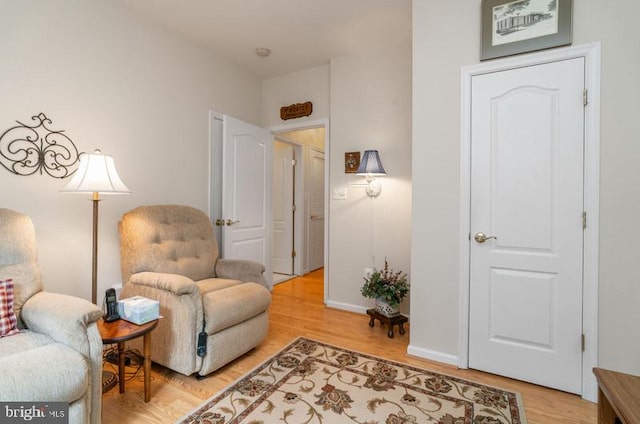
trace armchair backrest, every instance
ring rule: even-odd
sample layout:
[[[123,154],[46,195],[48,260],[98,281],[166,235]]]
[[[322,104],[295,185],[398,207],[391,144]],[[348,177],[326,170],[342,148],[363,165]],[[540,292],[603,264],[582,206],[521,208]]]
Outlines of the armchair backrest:
[[[9,209],[0,208],[0,280],[13,279],[14,287],[14,310],[18,319],[18,328],[25,328],[20,318],[20,312],[24,303],[33,295],[43,290],[42,277],[40,268],[37,262],[37,247],[34,224],[28,216]]]
[[[211,222],[205,213],[192,207],[179,205],[156,205],[152,206],[141,206],[124,214],[119,224],[121,261],[123,284],[127,283],[132,274],[149,271],[182,275],[196,281],[215,276],[215,265],[219,255],[218,245],[215,239]]]

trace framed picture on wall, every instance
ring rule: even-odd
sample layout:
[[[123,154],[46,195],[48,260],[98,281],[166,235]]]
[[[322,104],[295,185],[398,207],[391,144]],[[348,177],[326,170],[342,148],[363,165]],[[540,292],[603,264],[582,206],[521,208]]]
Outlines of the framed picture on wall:
[[[345,152],[345,173],[356,173],[357,170],[360,164],[360,152]]]
[[[572,0],[482,0],[482,42],[480,59],[484,60],[571,44],[572,40]]]

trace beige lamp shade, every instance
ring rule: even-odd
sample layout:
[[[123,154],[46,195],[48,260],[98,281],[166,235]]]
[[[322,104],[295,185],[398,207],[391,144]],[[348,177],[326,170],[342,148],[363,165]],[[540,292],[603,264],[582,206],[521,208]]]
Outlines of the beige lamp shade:
[[[80,155],[80,162],[79,167],[70,181],[61,191],[64,193],[93,193],[116,194],[129,194],[131,192],[124,184],[117,173],[113,157],[103,154],[100,150],[96,149],[93,153],[84,153]]]
[[[80,155],[80,165],[70,181],[61,192],[64,193],[92,193],[93,209],[93,233],[92,256],[92,302],[95,304],[97,300],[97,271],[98,249],[98,204],[100,200],[99,193],[110,194],[127,194],[132,193],[121,180],[116,170],[114,161],[111,156],[102,154],[100,150],[96,149],[93,153],[84,153]]]

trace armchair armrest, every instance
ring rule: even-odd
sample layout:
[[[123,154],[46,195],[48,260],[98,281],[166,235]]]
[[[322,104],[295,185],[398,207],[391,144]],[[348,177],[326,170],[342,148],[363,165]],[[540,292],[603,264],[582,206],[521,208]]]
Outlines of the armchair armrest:
[[[103,314],[102,310],[87,300],[72,296],[42,291],[29,298],[24,304],[21,313],[21,319],[29,330],[48,335],[57,341],[66,344],[86,356],[91,356],[92,352],[91,346],[92,338],[88,333],[88,328],[100,318]]]
[[[203,305],[199,286],[190,278],[175,274],[151,272],[141,272],[132,274],[121,292],[121,298],[127,298],[137,295],[156,300],[160,302],[160,314],[162,318],[152,335],[158,342],[152,344],[151,348],[153,360],[188,376],[199,369],[202,359],[196,355],[197,335],[203,328]],[[172,340],[181,339],[180,346],[173,346]]]
[[[131,275],[126,287],[130,284],[156,289],[168,292],[175,295],[200,295],[199,288],[190,278],[181,275],[165,273],[149,272],[139,272]]]
[[[261,284],[266,287],[266,283],[264,277],[265,266],[262,264],[254,261],[235,259],[218,259],[215,265],[215,275],[220,278],[234,279],[246,282],[255,282]]]

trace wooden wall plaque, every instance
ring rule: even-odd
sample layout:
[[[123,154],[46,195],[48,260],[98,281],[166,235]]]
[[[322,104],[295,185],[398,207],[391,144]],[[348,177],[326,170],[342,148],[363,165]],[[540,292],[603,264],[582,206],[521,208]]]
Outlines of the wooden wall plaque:
[[[292,104],[288,106],[284,106],[280,108],[280,116],[282,120],[286,120],[291,119],[303,117],[311,115],[313,110],[312,104],[309,100],[309,102]]]

